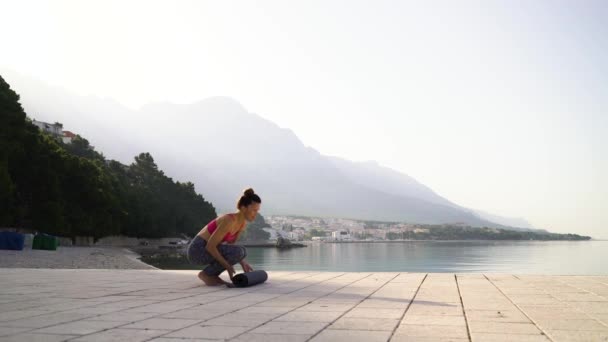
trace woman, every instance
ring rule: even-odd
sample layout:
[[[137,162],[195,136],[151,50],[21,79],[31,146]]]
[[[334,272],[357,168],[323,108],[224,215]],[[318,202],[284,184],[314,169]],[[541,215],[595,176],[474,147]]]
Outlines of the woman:
[[[254,270],[244,259],[247,255],[246,250],[243,246],[235,245],[236,240],[245,229],[246,223],[254,220],[260,208],[261,200],[259,196],[255,194],[253,189],[249,188],[244,191],[237,204],[238,212],[224,215],[215,219],[205,226],[194,238],[188,247],[187,257],[191,263],[199,265],[209,265],[197,275],[207,286],[227,285],[231,286],[232,284],[224,281],[219,276],[223,271],[227,270],[231,280],[235,272],[233,265],[239,262],[244,272],[248,272]]]

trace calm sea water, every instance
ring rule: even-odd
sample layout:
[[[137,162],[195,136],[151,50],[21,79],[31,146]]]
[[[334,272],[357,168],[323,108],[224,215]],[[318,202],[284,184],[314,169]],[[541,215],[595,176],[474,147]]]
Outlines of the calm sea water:
[[[285,250],[269,248],[248,248],[248,261],[255,269],[276,270],[358,271],[371,272],[387,271],[396,272],[493,272],[521,274],[549,274],[572,275],[580,274],[591,275],[608,275],[608,241],[552,241],[548,242],[532,241],[410,241],[406,242],[376,243],[344,243],[340,244],[322,243],[312,243],[308,247]]]

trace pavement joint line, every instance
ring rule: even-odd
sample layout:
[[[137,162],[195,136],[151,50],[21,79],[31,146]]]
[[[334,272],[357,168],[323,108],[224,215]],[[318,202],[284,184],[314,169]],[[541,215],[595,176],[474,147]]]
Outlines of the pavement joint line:
[[[39,315],[30,316],[26,318],[30,318],[53,314],[67,312],[74,310],[85,308],[88,306],[84,305],[80,307],[76,307],[68,309],[49,312],[43,313]],[[34,329],[39,329],[51,327],[57,325],[74,322],[81,320],[84,320],[99,316],[104,314],[96,314],[90,317],[85,317],[73,321],[69,321],[52,325],[39,327]],[[148,305],[162,303],[164,300],[159,300],[154,303],[148,303],[127,308],[119,309],[116,311],[106,313],[116,313],[125,310],[133,309]],[[86,299],[98,298],[102,299],[103,297],[124,295],[124,293],[135,292],[142,290],[135,290],[133,291],[129,291],[116,294],[104,295],[106,296],[88,298]],[[18,320],[23,318],[17,318],[17,319],[0,322],[0,327],[6,322],[10,322]],[[221,291],[223,289],[219,288],[217,290],[213,291],[206,292],[205,294],[213,293]],[[201,294],[193,294],[178,299],[184,299],[190,297],[196,296]],[[99,303],[102,304],[109,304],[114,302]],[[36,306],[25,308],[30,309],[37,307]],[[65,298],[63,297],[50,297],[53,298]],[[202,305],[203,304],[198,304],[191,307]],[[69,299],[75,299],[73,298],[66,298]],[[140,298],[133,298],[136,299],[142,299]]]
[[[297,289],[290,292],[284,293],[272,298],[267,299],[260,302],[254,303],[250,305],[227,312],[223,314],[205,319],[193,324],[177,329],[172,330],[160,335],[152,338],[160,338],[172,333],[183,329],[192,327],[199,324],[233,313],[237,311],[245,309],[276,298],[288,294],[293,293],[306,288],[312,286],[319,284],[320,283],[314,283]],[[313,277],[324,273],[318,272],[305,277],[298,278],[290,281],[283,284],[288,284],[299,280]],[[341,273],[333,277],[329,278],[322,281],[321,283],[330,280],[343,276],[348,273]],[[242,295],[264,290],[261,288],[244,293]],[[221,298],[209,303],[214,303],[222,300],[225,298]],[[250,330],[248,330],[234,337],[235,338],[245,333]],[[257,326],[252,329],[258,328]],[[307,303],[303,305],[307,305]]]
[[[7,336],[17,335],[23,333],[28,333],[32,332],[36,330],[47,328],[59,325],[81,321],[86,320],[90,320],[95,317],[99,316],[104,314],[97,314],[88,317],[84,317],[70,321],[62,322],[45,326],[38,327],[28,330],[12,334],[6,335]],[[174,311],[163,313],[143,319],[130,322],[115,327],[110,329],[118,328],[134,323],[166,314],[173,312],[191,308],[209,303],[213,303],[223,299],[221,298],[216,300],[202,304],[196,304],[192,306],[188,307],[181,308]],[[162,299],[161,301],[154,303],[149,303],[136,306],[128,308],[121,309],[113,312],[108,312],[115,314],[123,311],[137,308],[142,307],[148,305],[162,303]],[[290,283],[290,282],[311,277],[321,273],[315,273],[305,277],[301,277],[281,284],[281,285]],[[88,334],[84,334],[73,338],[81,338],[81,337],[101,332],[102,331],[111,330],[109,329],[103,329],[103,330]],[[49,312],[52,314],[64,312],[74,310],[79,308],[73,308],[69,309],[52,312]],[[215,293],[226,289],[218,286],[218,290],[206,292],[203,294]],[[255,289],[254,290],[242,293],[242,294],[235,296],[236,297],[257,291]],[[32,316],[30,317],[36,317],[45,315],[49,314],[49,313],[45,313],[40,315]],[[193,295],[183,298],[193,297],[201,294],[191,294]],[[118,294],[107,295],[109,296],[118,295]],[[133,292],[135,291],[129,291],[123,293]],[[146,271],[155,271],[153,270],[143,270]],[[297,272],[292,272],[290,274],[294,274]],[[4,322],[0,322],[0,326],[1,324]],[[65,341],[72,340],[69,339]]]
[[[585,289],[572,284],[571,284],[559,279],[557,279],[557,281],[568,286],[570,286],[579,290],[581,290],[585,292],[587,292],[602,298],[603,299],[608,300],[608,296],[607,298],[605,295],[598,294],[592,291],[588,290]],[[604,284],[600,282],[598,282],[601,284]]]
[[[568,301],[563,301],[553,295],[552,293],[541,288],[543,291],[556,300],[562,303],[565,303],[569,308],[584,314],[585,315],[592,320],[593,320],[602,325],[608,327],[608,324],[607,324],[588,313],[584,311],[583,310],[571,305]],[[558,282],[563,284],[574,288],[580,290],[596,295],[603,298],[603,296],[599,295],[596,294],[592,292],[575,286],[570,284],[563,281],[558,278],[559,279],[553,279]],[[533,287],[538,289],[539,288],[535,286],[537,285],[532,284]],[[608,302],[605,303],[608,305]],[[556,330],[560,330],[558,329],[553,329]]]
[[[463,300],[458,281],[458,278],[456,274],[454,274],[455,281],[459,296],[462,309],[462,311],[464,318],[467,331],[468,339],[470,341],[472,341],[472,339],[469,325],[465,309]]]
[[[280,294],[279,296],[268,299],[260,302],[256,302],[251,304],[217,316],[202,320],[201,320],[196,323],[176,329],[170,330],[163,334],[146,340],[145,341],[152,339],[160,338],[168,334],[203,323],[210,320],[221,317],[228,314],[250,307],[281,296]],[[276,287],[281,287],[287,284],[308,278],[323,274],[322,272],[317,272],[306,276],[287,281]],[[252,288],[254,289],[230,298],[235,298],[244,295],[264,290],[264,288]],[[142,320],[136,321],[137,322],[157,317],[163,315],[178,311],[185,309],[183,308],[177,310],[165,313],[161,313],[158,315],[146,318]],[[196,305],[198,306],[213,303],[224,300],[226,298],[219,298],[219,299],[202,304]],[[311,285],[300,288],[291,292],[285,293],[286,294],[292,293],[307,287],[314,285],[319,283],[316,283]],[[129,324],[136,323],[134,322],[130,322],[126,324],[112,328],[113,329],[122,327]],[[342,273],[334,277],[328,279],[324,281],[330,280],[343,275],[347,273]],[[291,274],[297,274],[297,272],[292,272]],[[80,336],[76,338],[80,338]]]
[[[232,340],[240,336],[256,329],[280,317],[287,315],[287,314],[307,305],[321,298],[326,297],[343,289],[344,288],[349,286],[357,282],[372,276],[375,273],[370,273],[364,277],[360,278],[349,283],[331,292],[318,297],[306,303],[296,307],[274,318],[268,322],[265,322],[261,324],[243,332],[227,340]],[[312,285],[316,285],[339,277],[334,277]],[[340,277],[349,273],[344,273],[339,276]],[[326,324],[322,331],[328,325]],[[323,323],[322,321],[318,323]]]
[[[545,337],[551,341],[555,341],[555,339],[544,329],[535,321],[524,311],[523,311],[521,307],[512,301],[512,299],[503,292],[486,274],[482,274],[501,294],[506,298],[524,315],[535,325],[535,327],[541,331]],[[518,278],[518,280],[522,281],[524,280],[522,280]]]
[[[282,306],[281,310],[271,310],[273,314],[265,315],[265,322],[250,322],[259,326],[238,328],[248,330],[224,340],[231,340],[245,337],[254,332],[258,336],[255,330],[267,324],[271,325],[285,315],[289,315],[307,305],[316,305],[326,297],[335,298],[331,303],[343,303],[329,318],[332,322],[318,322],[309,326],[319,331],[303,331],[294,333],[306,333],[298,336],[307,341],[324,336],[335,322],[354,310],[363,306],[365,301],[380,293],[378,298],[382,298],[381,292],[383,288],[392,289],[391,284],[394,284],[396,293],[391,292],[388,299],[402,294],[397,277],[410,272],[387,275],[382,272],[334,272],[322,275],[327,272],[278,272],[278,281],[270,286],[257,287],[237,290],[233,296],[226,296],[230,290],[221,287],[206,289],[197,281],[199,285],[190,287],[194,282],[190,280],[188,272],[174,275],[161,273],[155,270],[120,270],[126,272],[142,272],[140,273],[120,273],[120,278],[127,279],[122,282],[111,273],[116,270],[107,270],[103,273],[77,273],[65,278],[62,271],[76,271],[68,268],[57,273],[44,272],[40,273],[28,273],[10,280],[6,279],[0,280],[0,288],[4,288],[7,292],[0,291],[0,300],[6,300],[13,295],[18,298],[1,303],[6,321],[0,322],[0,332],[10,322],[43,316],[52,318],[59,313],[68,315],[67,321],[40,327],[20,327],[23,331],[4,331],[1,335],[16,337],[22,334],[37,334],[42,336],[40,330],[51,327],[75,324],[74,329],[63,328],[62,331],[75,331],[79,327],[89,327],[88,322],[100,322],[91,324],[100,331],[84,334],[82,330],[68,339],[87,338],[91,335],[103,334],[113,330],[124,331],[157,329],[159,326],[140,329],[127,325],[172,314],[176,317],[166,317],[168,326],[160,326],[159,336],[145,337],[146,342],[158,338],[167,338],[168,334],[174,333],[197,325],[205,327],[216,324],[209,321],[219,317],[224,317],[246,308],[261,306]],[[604,298],[608,298],[608,292],[603,292],[607,277],[579,276],[523,275],[517,276],[510,274],[480,274],[476,278],[480,285],[485,283],[484,289],[492,292],[492,298],[509,300],[502,305],[509,305],[528,319],[527,324],[533,323],[538,331],[520,332],[530,337],[541,334],[549,341],[556,341],[558,332],[578,329],[593,336],[604,330],[608,323],[601,314],[592,311],[604,312]],[[434,278],[433,273],[418,274],[414,283],[419,283],[415,293],[409,292],[408,297],[413,294],[413,298],[407,303],[400,305],[403,309],[399,323],[403,322],[412,305],[421,300],[417,296],[425,291],[438,281],[444,286],[455,280],[462,308],[454,312],[463,312],[469,340],[472,339],[472,329],[475,318],[468,322],[467,313],[472,315],[473,311],[464,307],[464,298],[477,291],[465,275],[452,273],[445,277]],[[545,313],[549,315],[555,305],[561,309],[558,319],[574,319],[590,325],[571,327],[553,326],[549,323],[540,325],[544,321]],[[226,307],[217,312],[214,317],[205,318],[196,314],[197,310],[205,310],[199,306],[226,300],[235,306],[244,305],[237,309]],[[116,321],[112,327],[101,329],[104,325],[97,318],[103,315],[112,321],[112,314],[125,315],[126,321]],[[40,308],[49,307],[48,311],[30,307],[37,299],[46,302],[48,297],[48,304],[41,304]],[[259,331],[270,335],[291,333],[279,330]],[[400,330],[398,325],[387,339],[394,340]],[[83,282],[78,280],[83,275],[90,275],[91,279]],[[354,333],[362,327],[353,326],[346,329]],[[18,315],[22,310],[26,317],[15,318],[10,314]],[[142,314],[136,313],[141,306],[150,306],[150,310],[140,309]],[[296,325],[305,320],[296,318],[291,322]],[[506,336],[517,331],[505,330],[502,334]],[[282,296],[292,299],[289,303],[283,303]],[[197,322],[189,325],[175,328],[185,322]],[[126,304],[135,306],[120,308],[125,301],[132,303]],[[310,310],[323,312],[323,307],[315,307]],[[48,323],[45,319],[38,318],[38,324]],[[65,334],[55,331],[48,334],[55,336]],[[22,292],[14,289],[22,285],[26,287]],[[431,288],[431,293],[445,288]],[[174,314],[183,310],[185,315]],[[106,281],[110,276],[115,281]],[[86,269],[78,271],[99,271]],[[209,296],[214,299],[207,302]],[[575,335],[581,338],[587,335]],[[36,283],[37,278],[44,278]],[[195,306],[191,304],[204,302]],[[133,314],[125,313],[132,310]],[[28,307],[21,308],[20,304]],[[198,297],[196,301],[190,299]],[[69,317],[71,315],[83,317]],[[334,319],[336,314],[341,315]],[[103,305],[107,307],[96,308]],[[86,297],[90,295],[98,297]]]
[[[599,283],[604,285],[607,286],[608,286],[608,280],[606,281],[601,280],[597,282],[599,282]]]
[[[361,278],[353,281],[348,284],[337,289],[327,294],[318,297],[313,300],[301,305],[278,316],[269,321],[270,323],[274,320],[298,309],[302,307],[310,304],[314,301],[332,294],[340,290],[357,282],[367,278],[373,275],[375,273],[369,273],[368,275]],[[265,322],[261,324],[253,327],[231,338],[226,340],[232,340],[237,338],[242,335],[254,330],[268,323],[269,322]],[[312,286],[317,285],[324,282],[338,278],[349,273],[342,273],[341,275],[307,286],[300,289],[299,290]],[[291,292],[292,293],[298,291],[298,290]]]
[[[399,322],[393,329],[389,337],[388,341],[391,341],[394,336],[394,335],[400,324],[403,320],[407,312],[411,306],[415,299],[419,291],[422,286],[428,275],[428,273],[426,273],[418,286],[418,287],[411,300],[401,316],[399,320]]]
[[[15,303],[24,302],[35,300],[38,298],[34,298],[36,299],[20,299],[13,301],[8,302],[0,303],[0,305],[5,304],[11,304]],[[37,306],[35,305],[31,307],[20,308],[23,310],[28,309],[30,309]],[[45,293],[50,293],[48,292],[42,292]],[[9,310],[12,311],[16,311],[14,310]]]
[[[218,316],[198,321],[198,322],[191,325],[186,326],[176,329],[170,330],[164,334],[147,339],[144,341],[148,341],[152,339],[160,338],[168,334],[190,327],[200,324],[209,320],[213,319],[235,312],[244,308],[250,307],[266,301],[265,299],[264,301],[255,303],[226,313]],[[163,313],[140,320],[132,322],[127,323],[123,325],[117,326],[112,329],[120,328],[130,324],[142,321],[182,310],[217,302],[225,299],[223,298],[218,298],[218,299],[201,304],[196,305],[191,307],[181,308],[174,311]],[[292,282],[316,276],[323,273],[317,272],[309,275],[290,280],[283,283],[277,287],[281,287]],[[252,288],[254,289],[230,298],[234,298],[248,294],[253,293],[264,290],[263,288]],[[219,290],[218,291],[227,290],[222,286],[218,286]],[[74,339],[79,338],[87,335],[82,335],[74,338]],[[288,274],[297,274],[295,271]],[[216,291],[212,291],[207,293],[218,292]],[[277,297],[274,297],[266,300],[270,300]],[[110,329],[105,329],[101,331],[109,330]],[[91,334],[99,333],[99,331]],[[343,272],[340,276],[345,274]],[[68,341],[73,339],[69,339]]]
[[[400,275],[402,273],[398,273],[390,279],[388,280],[378,288],[364,298],[351,308],[346,311],[342,314],[332,321],[325,325],[325,327],[316,333],[309,337],[306,341],[309,341],[325,330],[329,326],[357,307],[360,304],[382,288]],[[366,277],[356,281],[358,281],[368,278]],[[374,274],[372,272],[372,274],[370,276]]]

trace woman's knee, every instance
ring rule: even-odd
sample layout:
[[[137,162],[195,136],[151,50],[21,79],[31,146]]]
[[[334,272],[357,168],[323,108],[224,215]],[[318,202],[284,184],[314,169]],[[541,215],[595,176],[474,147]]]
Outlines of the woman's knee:
[[[219,249],[221,249],[221,254],[224,256],[226,260],[232,264],[235,264],[245,258],[247,254],[246,249],[242,246],[234,245],[231,245],[227,246],[223,246]]]
[[[236,260],[236,262],[239,262],[244,259],[247,255],[247,253],[245,247],[241,246],[236,246],[236,249],[234,250],[234,254],[233,254]]]

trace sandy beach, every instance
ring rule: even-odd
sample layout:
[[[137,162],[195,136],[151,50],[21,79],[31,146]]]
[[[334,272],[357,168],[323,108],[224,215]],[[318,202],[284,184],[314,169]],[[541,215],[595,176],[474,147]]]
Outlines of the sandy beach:
[[[55,251],[25,249],[20,251],[12,250],[0,250],[0,268],[40,268],[75,269],[157,269],[154,267],[144,263],[137,259],[139,255],[129,249],[120,247],[60,247]]]

